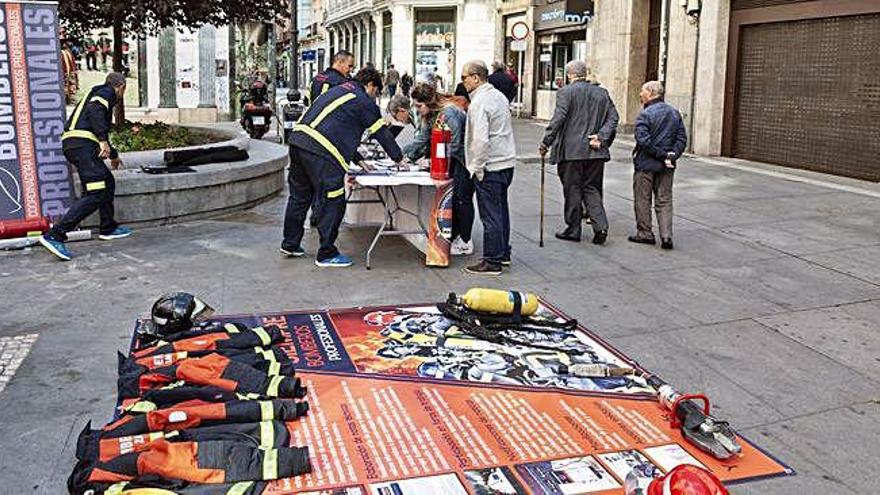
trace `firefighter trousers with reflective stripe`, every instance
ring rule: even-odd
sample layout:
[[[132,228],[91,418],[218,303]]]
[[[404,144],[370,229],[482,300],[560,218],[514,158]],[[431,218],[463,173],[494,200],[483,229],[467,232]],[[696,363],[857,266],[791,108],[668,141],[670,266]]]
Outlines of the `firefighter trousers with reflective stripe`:
[[[271,480],[301,475],[311,471],[308,447],[267,449],[232,441],[181,442],[173,443],[162,440],[156,442],[145,452],[124,454],[104,462],[97,462],[88,477],[88,482],[95,483],[131,480],[152,475],[163,478],[203,483],[224,483],[255,480]]]
[[[317,254],[317,260],[322,261],[337,256],[339,252],[335,245],[341,223],[345,214],[346,204],[344,184],[345,173],[338,161],[329,155],[321,155],[293,146],[289,149],[291,162],[288,177],[290,192],[284,222],[284,237],[282,248],[290,250],[300,247],[304,231],[304,224],[307,212],[314,199],[318,204],[319,217],[317,227],[320,239],[320,247]]]
[[[234,423],[250,423],[275,420],[282,421],[293,421],[308,413],[308,402],[298,402],[288,399],[276,399],[268,401],[235,400],[223,403],[207,403],[203,404],[171,407],[150,412],[136,416],[126,416],[104,427],[101,435],[102,439],[117,438],[163,431],[170,431]]]
[[[83,194],[77,199],[64,216],[47,234],[49,238],[63,242],[67,240],[67,232],[75,229],[80,223],[97,210],[100,217],[100,234],[111,234],[118,225],[114,218],[114,207],[115,181],[112,173],[98,156],[99,146],[96,144],[65,150],[64,154],[68,161],[76,167],[80,180]]]

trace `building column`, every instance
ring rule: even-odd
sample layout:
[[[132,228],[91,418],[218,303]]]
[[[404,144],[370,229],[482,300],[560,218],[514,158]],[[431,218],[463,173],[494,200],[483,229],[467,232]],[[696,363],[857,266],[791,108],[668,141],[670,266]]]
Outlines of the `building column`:
[[[147,39],[145,35],[139,34],[137,38],[137,63],[138,85],[139,106],[146,108],[149,106],[148,99],[149,78],[148,76]]]
[[[363,60],[364,64],[367,62],[372,62],[375,64],[374,54],[372,52],[372,47],[370,23],[368,17],[366,16],[359,18],[359,24],[361,28],[363,40],[362,44]]]
[[[354,34],[353,41],[353,52],[355,55],[355,64],[356,68],[363,66],[362,37],[363,37],[361,27],[360,29],[360,24],[357,19],[352,21],[352,29]]]
[[[374,49],[376,66],[378,70],[383,71],[387,70],[387,66],[385,64],[385,60],[383,60],[384,47],[383,45],[384,41],[383,30],[383,12],[381,11],[377,13],[373,13],[371,17],[371,21],[375,35],[375,40]]]
[[[176,92],[177,88],[176,63],[176,29],[171,26],[162,30],[159,37],[158,55],[159,65],[159,108],[177,108]]]
[[[214,108],[216,105],[215,99],[216,31],[216,27],[207,25],[200,28],[198,45],[199,47],[199,93],[200,95],[199,108]]]

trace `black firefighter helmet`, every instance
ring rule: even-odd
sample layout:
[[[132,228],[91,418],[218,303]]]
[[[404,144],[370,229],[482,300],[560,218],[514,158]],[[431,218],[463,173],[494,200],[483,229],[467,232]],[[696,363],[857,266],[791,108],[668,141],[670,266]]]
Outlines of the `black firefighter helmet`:
[[[181,292],[174,292],[162,296],[155,301],[151,309],[152,331],[157,335],[169,335],[189,330],[197,322],[210,317],[215,312],[213,308],[197,297],[189,293]]]

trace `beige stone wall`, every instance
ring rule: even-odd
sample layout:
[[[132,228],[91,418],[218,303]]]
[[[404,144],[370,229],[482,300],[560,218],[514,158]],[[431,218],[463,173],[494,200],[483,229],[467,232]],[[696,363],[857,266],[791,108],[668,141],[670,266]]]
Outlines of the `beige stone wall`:
[[[724,93],[726,77],[730,6],[730,0],[711,1],[704,1],[699,23],[695,23],[686,16],[684,10],[673,3],[670,19],[669,48],[667,78],[667,101],[679,109],[689,129],[689,148],[696,153],[706,155],[720,155],[724,110]],[[694,82],[694,58],[697,57],[697,76]],[[697,33],[699,28],[699,50],[696,49]],[[691,107],[693,94],[693,114],[691,117]]]
[[[621,116],[621,126],[625,130],[631,127],[641,108],[638,93],[646,72],[649,0],[595,0],[596,15],[589,25],[587,36],[588,50],[588,65],[599,83],[608,90]]]

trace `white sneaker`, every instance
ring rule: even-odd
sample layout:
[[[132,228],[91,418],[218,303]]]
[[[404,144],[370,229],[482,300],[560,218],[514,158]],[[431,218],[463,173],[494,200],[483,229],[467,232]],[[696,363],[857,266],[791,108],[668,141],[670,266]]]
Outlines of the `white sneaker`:
[[[474,246],[473,241],[464,242],[460,237],[457,237],[452,244],[450,250],[450,254],[453,256],[458,256],[469,255],[473,254],[474,250]]]

